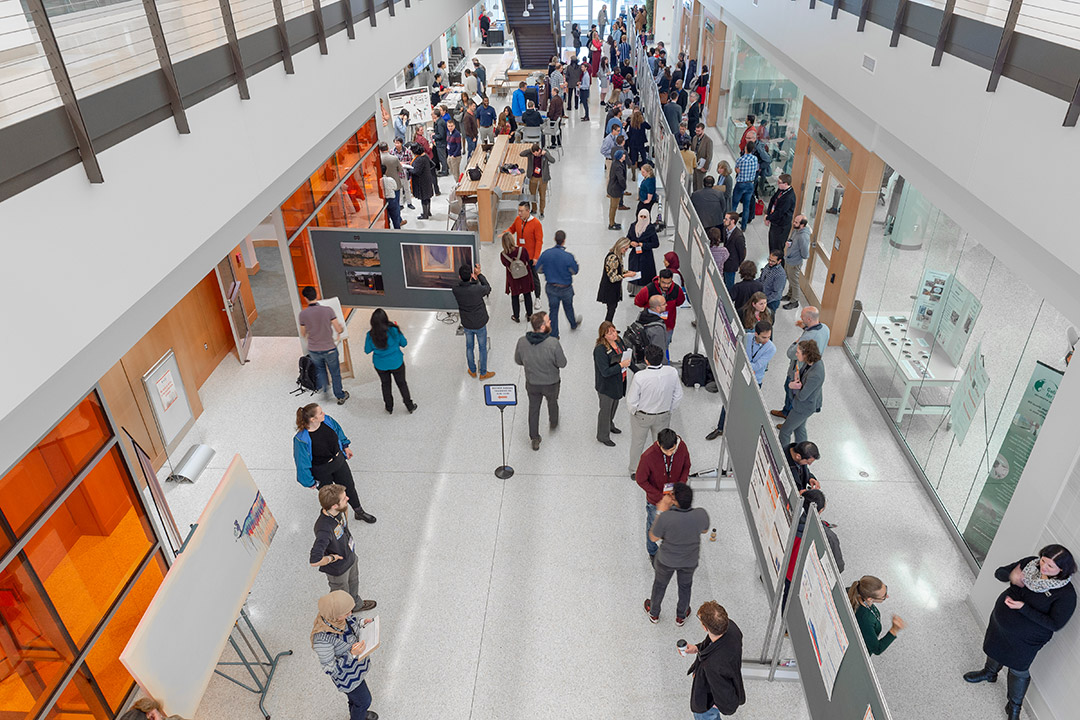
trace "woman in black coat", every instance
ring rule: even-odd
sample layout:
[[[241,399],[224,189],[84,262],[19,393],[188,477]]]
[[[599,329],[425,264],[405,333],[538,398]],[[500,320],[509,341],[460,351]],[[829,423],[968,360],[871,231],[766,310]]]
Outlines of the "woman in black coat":
[[[626,389],[626,369],[630,363],[630,359],[623,359],[624,352],[628,349],[625,343],[620,339],[615,325],[609,321],[603,321],[599,328],[598,338],[593,351],[594,363],[595,388],[599,398],[599,409],[597,423],[597,441],[609,447],[614,447],[615,443],[610,438],[611,433],[621,433],[613,421],[620,400],[624,397]]]
[[[996,569],[995,578],[1010,584],[995,602],[984,638],[983,649],[987,656],[984,669],[964,674],[967,683],[995,682],[1002,667],[1009,667],[1007,715],[1010,720],[1018,720],[1023,700],[1030,681],[1029,668],[1037,653],[1069,620],[1076,609],[1077,595],[1069,580],[1076,569],[1076,563],[1070,551],[1061,545],[1052,544],[1041,549],[1038,556],[1030,556]]]
[[[613,321],[617,307],[622,298],[622,283],[625,276],[632,275],[633,271],[625,270],[623,258],[630,246],[629,238],[621,237],[606,254],[597,295],[597,301],[607,306],[605,321],[609,322]]]
[[[421,200],[422,212],[417,218],[421,219],[427,219],[431,217],[431,211],[430,204],[434,191],[435,176],[433,163],[418,144],[414,144],[412,150],[415,156],[410,173],[412,190],[414,197]]]
[[[640,277],[630,282],[630,293],[635,294],[638,289],[649,284],[656,276],[655,260],[653,254],[653,249],[659,247],[659,239],[655,226],[651,221],[648,209],[642,208],[637,211],[637,222],[631,224],[627,232],[627,236],[630,241],[631,250],[627,264],[629,270],[642,273]]]

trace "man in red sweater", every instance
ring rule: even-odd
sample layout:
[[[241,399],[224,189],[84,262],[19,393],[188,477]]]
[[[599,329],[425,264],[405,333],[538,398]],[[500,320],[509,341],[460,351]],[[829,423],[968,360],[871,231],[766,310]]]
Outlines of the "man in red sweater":
[[[664,298],[666,305],[666,314],[660,316],[664,318],[668,344],[670,345],[677,318],[677,308],[685,302],[685,293],[673,280],[674,273],[668,268],[661,269],[657,276],[636,294],[634,302],[638,307],[648,308],[650,296],[658,295]]]
[[[671,428],[665,428],[658,433],[656,442],[646,449],[640,459],[635,477],[636,481],[646,494],[646,547],[651,563],[655,563],[655,556],[659,546],[648,537],[657,513],[656,507],[665,493],[665,487],[669,493],[673,484],[687,482],[691,464],[689,452],[679,436]]]

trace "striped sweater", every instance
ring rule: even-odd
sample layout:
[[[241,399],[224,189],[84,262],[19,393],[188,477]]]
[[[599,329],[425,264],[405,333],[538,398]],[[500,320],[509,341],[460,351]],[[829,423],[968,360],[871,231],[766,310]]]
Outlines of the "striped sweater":
[[[339,691],[348,693],[359,687],[369,669],[369,657],[359,662],[350,652],[352,645],[358,642],[358,632],[360,620],[354,616],[350,616],[347,621],[347,630],[341,635],[325,632],[313,635],[313,648],[324,671],[334,682]]]

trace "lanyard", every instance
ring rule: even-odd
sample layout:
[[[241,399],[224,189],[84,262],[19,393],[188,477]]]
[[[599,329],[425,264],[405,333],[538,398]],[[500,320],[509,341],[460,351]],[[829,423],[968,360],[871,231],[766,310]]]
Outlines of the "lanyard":
[[[751,344],[755,349],[752,350],[750,357],[751,361],[755,360],[757,355],[764,348],[764,344],[760,344],[755,341],[751,341]]]
[[[670,479],[673,461],[673,456],[669,456],[665,453],[662,453],[664,461],[665,469],[665,474],[668,479]]]

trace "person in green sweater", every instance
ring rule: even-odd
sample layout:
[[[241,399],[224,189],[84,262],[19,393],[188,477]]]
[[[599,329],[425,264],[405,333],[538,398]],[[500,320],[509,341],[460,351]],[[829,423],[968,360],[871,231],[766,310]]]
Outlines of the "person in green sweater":
[[[882,654],[896,638],[899,632],[907,626],[899,616],[893,615],[889,631],[883,636],[881,635],[882,627],[880,612],[876,605],[888,598],[887,586],[877,577],[867,575],[862,577],[848,588],[848,596],[867,649],[871,656]]]

